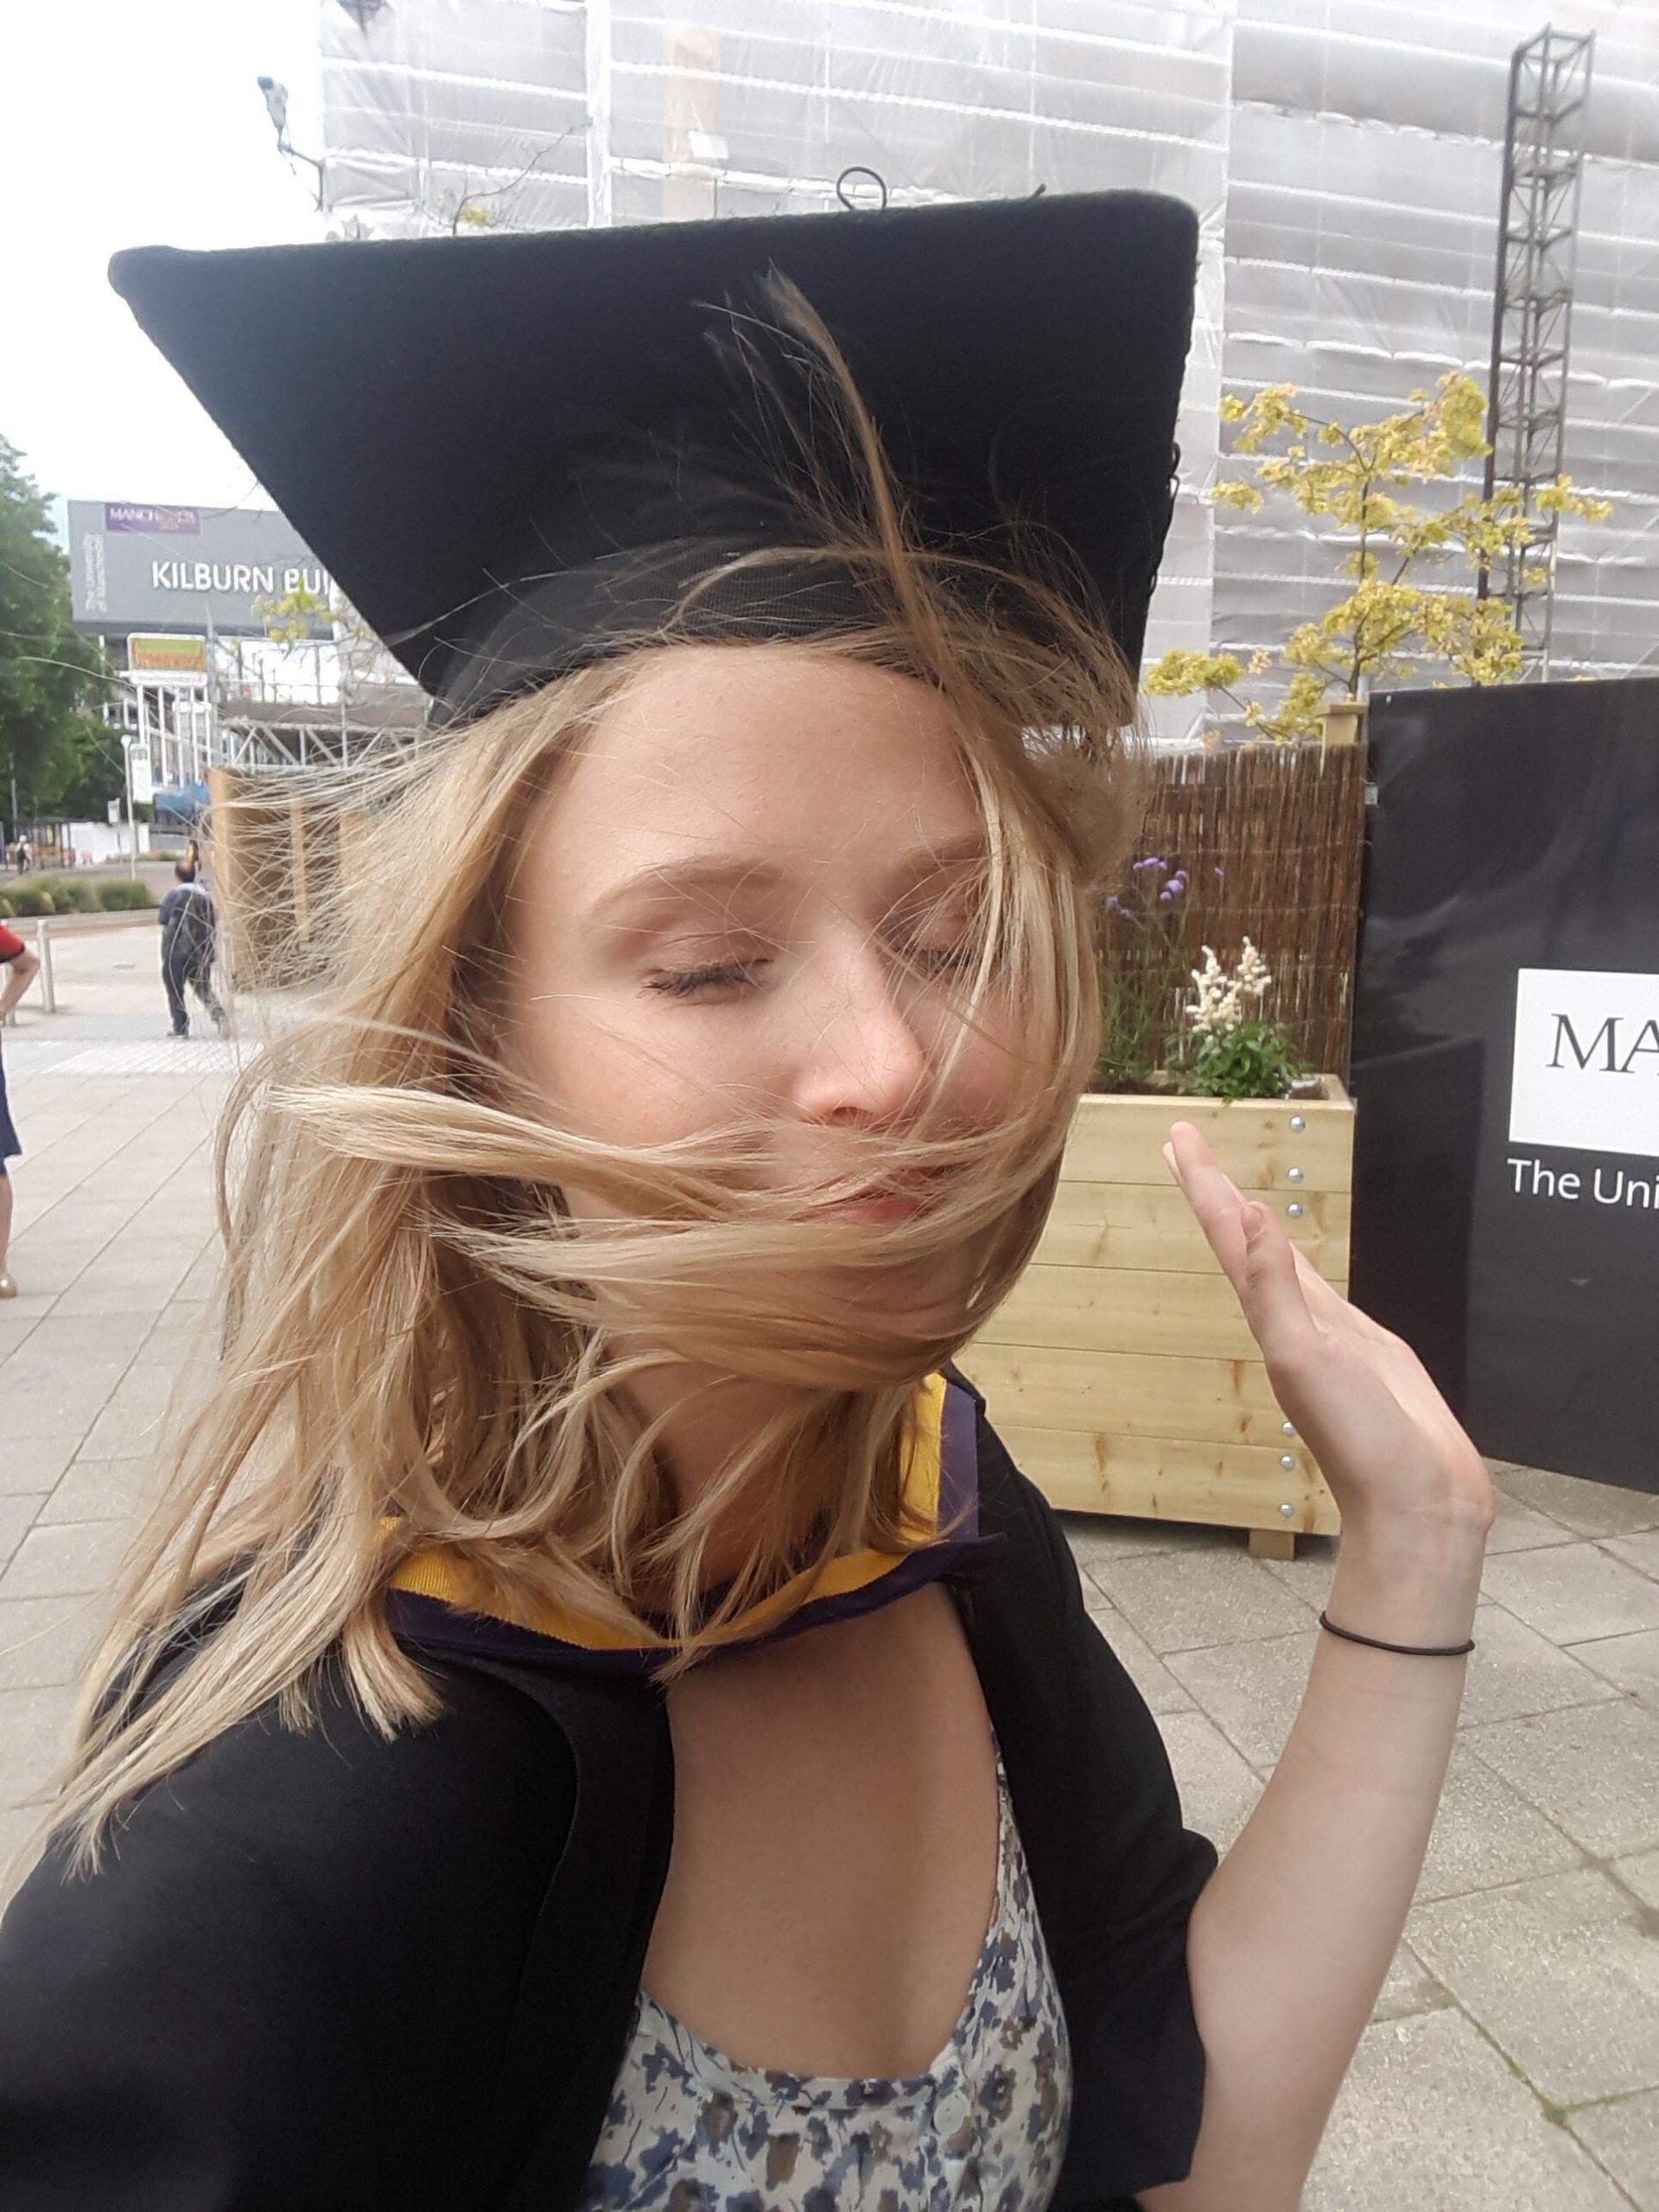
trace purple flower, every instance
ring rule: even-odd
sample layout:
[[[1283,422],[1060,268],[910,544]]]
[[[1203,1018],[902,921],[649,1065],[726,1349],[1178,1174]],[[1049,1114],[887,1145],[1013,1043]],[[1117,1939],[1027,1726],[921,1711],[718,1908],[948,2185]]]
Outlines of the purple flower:
[[[1224,878],[1224,868],[1218,864],[1214,867],[1214,874],[1217,879]]]
[[[1166,886],[1158,893],[1158,900],[1160,904],[1173,904],[1179,893],[1168,886]]]
[[[1149,869],[1157,869],[1168,874],[1167,863],[1162,859],[1155,856],[1147,856],[1131,864],[1131,873],[1138,873]]]

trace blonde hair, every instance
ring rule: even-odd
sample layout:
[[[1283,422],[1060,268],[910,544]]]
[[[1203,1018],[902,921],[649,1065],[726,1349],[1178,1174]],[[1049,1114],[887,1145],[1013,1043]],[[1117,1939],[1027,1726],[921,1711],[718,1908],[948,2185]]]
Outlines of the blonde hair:
[[[647,1640],[650,1597],[672,1627],[665,1681],[731,1640],[740,1614],[801,1573],[863,1545],[899,1554],[930,1538],[906,1514],[901,1466],[918,1380],[953,1356],[1007,1292],[1040,1233],[1069,1118],[1097,1052],[1094,900],[1136,831],[1146,791],[1132,737],[1134,685],[1116,650],[1033,560],[1018,576],[919,550],[868,418],[829,338],[798,300],[785,300],[861,491],[851,507],[821,498],[795,558],[835,558],[858,575],[872,610],[865,626],[798,648],[887,669],[931,685],[949,707],[988,836],[975,964],[959,986],[963,1039],[994,993],[1020,1006],[1027,1049],[1007,1119],[966,1135],[923,1109],[908,1129],[849,1138],[847,1175],[824,1198],[938,1169],[938,1204],[873,1238],[860,1224],[799,1218],[742,1174],[754,1129],[735,1123],[691,1142],[632,1150],[571,1135],[514,1073],[499,1044],[510,997],[514,884],[524,848],[569,762],[649,656],[696,633],[687,619],[436,738],[342,794],[368,825],[327,945],[327,989],[317,1007],[274,1039],[237,1083],[217,1152],[226,1271],[223,1345],[211,1389],[176,1446],[165,1491],[130,1554],[80,1702],[77,1750],[48,1817],[87,1866],[119,1804],[273,1700],[288,1726],[306,1726],[317,1667],[332,1651],[372,1725],[388,1732],[432,1714],[438,1697],[390,1629],[385,1593],[412,1554],[446,1546],[505,1617],[528,1621],[550,1604]],[[676,1512],[655,1423],[630,1398],[629,1382],[672,1360],[777,1385],[779,1409],[689,1510]],[[717,1603],[702,1595],[709,1535],[735,1504],[753,1517],[753,1550]],[[930,1310],[889,1291],[964,1247],[970,1262]],[[620,1218],[575,1219],[558,1195],[568,1179],[602,1197]]]

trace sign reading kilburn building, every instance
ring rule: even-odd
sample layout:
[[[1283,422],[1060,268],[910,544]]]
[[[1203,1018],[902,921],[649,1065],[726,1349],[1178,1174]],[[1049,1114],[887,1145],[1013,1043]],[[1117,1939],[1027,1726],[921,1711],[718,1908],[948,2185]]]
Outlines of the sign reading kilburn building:
[[[1353,1281],[1356,1300],[1414,1344],[1488,1455],[1659,1491],[1659,680],[1386,694],[1371,703],[1370,732],[1376,788],[1357,1006],[1352,1082],[1357,1103]]]
[[[302,589],[321,600],[331,591],[330,577],[281,515],[272,511],[222,511],[125,502],[70,501],[68,512],[73,619],[78,629],[106,636],[170,630],[258,637],[267,627],[259,606]]]

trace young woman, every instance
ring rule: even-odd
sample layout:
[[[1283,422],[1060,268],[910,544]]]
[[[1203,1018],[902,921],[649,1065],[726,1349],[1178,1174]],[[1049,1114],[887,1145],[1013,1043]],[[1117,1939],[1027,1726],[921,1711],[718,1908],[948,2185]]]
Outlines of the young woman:
[[[48,1852],[0,1929],[0,2196],[22,2209],[365,2208],[1085,2206],[1290,2212],[1401,1931],[1448,1755],[1491,1498],[1484,1467],[1407,1350],[1327,1289],[1179,1122],[1168,1155],[1345,1515],[1327,1640],[1281,1766],[1226,1861],[1185,1828],[1154,1721],[1089,1618],[1065,1538],[951,1363],[1029,1256],[1096,1035],[1091,905],[1132,834],[1131,659],[1163,527],[1192,226],[1165,202],[1094,200],[335,253],[139,259],[121,281],[346,588],[440,695],[452,726],[391,772],[355,855],[327,1007],[273,1049],[238,1102],[225,1356],[99,1658]],[[549,380],[543,397],[438,457],[418,401],[474,348],[505,378],[526,350]],[[682,341],[734,282],[733,253],[772,279],[785,379],[759,339],[703,372]],[[391,524],[419,449],[456,490],[442,543],[474,545],[474,588]],[[265,438],[276,345],[339,372],[283,451]],[[810,460],[792,537],[751,467],[756,425],[776,472]],[[1062,486],[996,534],[984,518],[1060,454]],[[613,390],[560,384],[572,327]],[[1122,311],[1122,265],[1144,249],[1164,275]],[[1054,571],[1031,525],[1062,533],[1077,560]],[[880,443],[912,463],[907,505]]]

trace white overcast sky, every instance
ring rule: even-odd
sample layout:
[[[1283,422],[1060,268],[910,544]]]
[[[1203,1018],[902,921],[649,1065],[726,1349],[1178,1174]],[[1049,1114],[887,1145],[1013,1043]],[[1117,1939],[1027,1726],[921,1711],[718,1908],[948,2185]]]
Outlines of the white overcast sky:
[[[317,17],[329,0],[0,0],[0,434],[22,450],[28,470],[48,495],[219,506],[251,503],[251,477],[107,285],[107,261],[121,247],[155,243],[202,248],[315,238],[324,234],[305,169],[283,162],[255,79],[267,73],[289,85],[293,143],[318,151]]]

